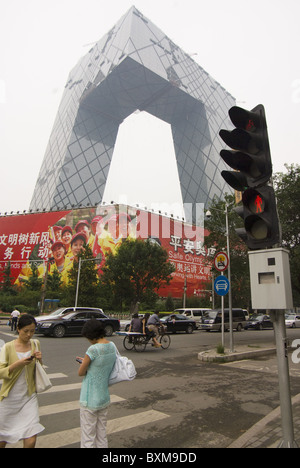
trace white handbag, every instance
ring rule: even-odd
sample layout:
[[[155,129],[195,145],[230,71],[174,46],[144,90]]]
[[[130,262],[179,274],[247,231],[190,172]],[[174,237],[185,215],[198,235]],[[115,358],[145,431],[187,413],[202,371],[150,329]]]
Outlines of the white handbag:
[[[44,368],[41,363],[37,360],[36,359],[35,368],[35,382],[36,392],[39,393],[45,392],[47,390],[52,387],[52,384],[44,369]],[[38,351],[38,348],[36,342],[35,343],[36,348]]]
[[[109,378],[109,385],[112,385],[122,381],[132,381],[136,377],[137,373],[134,365],[132,361],[125,356],[121,356],[118,350],[116,350],[116,361],[113,369]]]

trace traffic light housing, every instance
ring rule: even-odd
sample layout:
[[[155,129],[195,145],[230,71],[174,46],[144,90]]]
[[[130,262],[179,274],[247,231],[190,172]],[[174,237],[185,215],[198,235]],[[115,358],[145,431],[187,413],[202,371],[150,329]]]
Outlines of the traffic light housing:
[[[222,158],[234,171],[223,171],[222,176],[231,187],[238,191],[243,192],[242,204],[234,209],[244,221],[244,228],[235,231],[252,251],[272,247],[280,242],[280,230],[275,193],[273,187],[269,184],[272,176],[272,164],[265,112],[263,105],[259,105],[250,111],[235,106],[229,110],[230,119],[236,128],[232,131],[220,130],[220,136],[227,145],[234,150],[222,150],[220,154]]]
[[[228,184],[239,191],[243,191],[249,187],[254,187],[262,185],[268,182],[272,175],[272,163],[267,130],[267,126],[264,107],[258,104],[251,112],[235,106],[229,110],[229,115],[232,122],[236,127],[233,131],[221,130],[220,135],[224,142],[235,151],[222,150],[220,154],[222,158],[234,171],[223,171],[222,175]]]
[[[256,250],[270,248],[279,243],[280,239],[280,231],[277,210],[276,198],[273,188],[269,186],[263,186],[255,189],[250,188],[243,193],[241,211],[239,211],[239,206],[236,210],[240,216],[242,212],[242,217],[244,221],[244,231],[237,232],[251,250]]]

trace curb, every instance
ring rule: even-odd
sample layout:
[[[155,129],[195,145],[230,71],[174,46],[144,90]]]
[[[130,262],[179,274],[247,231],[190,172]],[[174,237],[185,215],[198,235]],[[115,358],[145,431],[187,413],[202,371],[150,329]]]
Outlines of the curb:
[[[254,425],[246,432],[241,436],[229,445],[227,448],[231,449],[234,448],[242,448],[255,436],[260,432],[265,429],[266,425],[281,417],[281,410],[280,406],[279,406],[259,421]],[[299,404],[300,402],[300,393],[292,398],[292,405]],[[281,441],[278,439],[278,443]],[[273,446],[268,448],[274,448]],[[280,420],[279,424],[282,422]]]
[[[220,355],[214,350],[205,351],[198,353],[198,360],[205,362],[211,362],[218,363],[232,362],[241,360],[254,359],[260,357],[276,354],[276,347],[272,348],[266,348],[257,350],[245,351],[237,351],[233,353],[229,354],[224,354]]]

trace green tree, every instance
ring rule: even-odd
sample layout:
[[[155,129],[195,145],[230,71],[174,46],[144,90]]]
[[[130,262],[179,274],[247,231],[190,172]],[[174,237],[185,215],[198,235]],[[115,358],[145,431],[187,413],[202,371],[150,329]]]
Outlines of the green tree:
[[[120,246],[115,255],[111,254],[107,256],[102,278],[101,282],[107,293],[112,295],[120,306],[124,300],[134,306],[137,302],[141,302],[148,296],[158,291],[160,287],[171,282],[174,267],[168,260],[168,254],[166,250],[148,240],[144,241],[140,240],[127,240]]]
[[[1,291],[5,293],[16,294],[15,290],[14,290],[12,285],[13,281],[13,277],[11,274],[11,265],[9,261],[4,269],[2,276],[0,285],[1,289]]]
[[[285,165],[286,169],[286,173],[276,173],[274,179],[274,184],[276,193],[278,210],[282,231],[283,247],[286,247],[290,252],[290,263],[294,301],[295,305],[300,305],[300,211],[299,207],[300,197],[300,165]]]
[[[61,275],[57,269],[53,269],[55,270],[51,273],[53,274],[48,273],[47,282],[47,292],[49,291],[54,292],[58,292],[61,288],[63,283],[61,279]]]
[[[81,258],[81,263],[79,287],[78,300],[78,306],[97,307],[100,292],[99,285],[99,280],[96,267],[91,248],[87,244],[84,250],[79,254],[79,258]],[[66,298],[71,305],[75,303],[76,291],[78,275],[79,261],[74,261],[73,266],[68,274],[69,280],[68,284],[65,288],[65,292]]]
[[[28,280],[24,280],[24,288],[30,291],[41,291],[43,281],[38,275],[38,269],[37,265],[33,262],[32,261],[31,266],[32,275],[29,276]]]

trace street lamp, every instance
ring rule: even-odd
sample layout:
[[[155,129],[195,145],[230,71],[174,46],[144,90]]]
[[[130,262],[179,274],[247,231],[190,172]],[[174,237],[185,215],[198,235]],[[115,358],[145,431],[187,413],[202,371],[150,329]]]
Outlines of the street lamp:
[[[232,299],[231,278],[231,274],[230,253],[230,249],[229,230],[228,209],[228,205],[229,204],[225,203],[225,211],[220,210],[216,208],[212,210],[224,213],[225,213],[226,225],[227,250],[227,254],[229,262],[228,269],[228,279],[230,284],[229,293],[228,291],[229,303],[229,315],[230,335],[230,352],[232,353],[234,352],[233,333],[233,327],[232,306]],[[212,215],[211,211],[208,210],[206,213],[206,218],[210,219]]]

